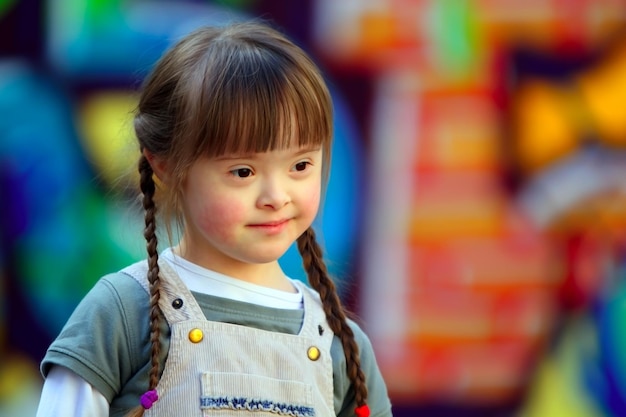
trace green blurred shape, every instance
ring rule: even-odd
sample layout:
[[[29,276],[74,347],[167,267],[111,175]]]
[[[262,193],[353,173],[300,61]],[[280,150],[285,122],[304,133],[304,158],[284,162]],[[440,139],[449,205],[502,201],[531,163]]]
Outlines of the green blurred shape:
[[[15,3],[16,5],[16,1],[14,0],[0,0],[0,19]]]
[[[29,295],[30,306],[43,321],[52,334],[57,334],[77,304],[98,279],[108,273],[115,272],[133,262],[142,259],[142,219],[122,201],[116,201],[100,192],[87,181],[78,184],[70,197],[62,202],[52,217],[36,224],[32,231],[21,238],[16,244],[17,263],[22,279],[22,284]]]
[[[252,4],[256,2],[256,0],[217,0],[213,2],[213,3],[222,5],[235,8],[244,9],[248,7]]]
[[[480,31],[474,2],[466,0],[443,0],[441,1],[433,2],[433,6],[431,19],[432,25],[431,29],[434,40],[433,50],[436,55],[439,66],[443,72],[453,79],[470,77],[480,58]]]

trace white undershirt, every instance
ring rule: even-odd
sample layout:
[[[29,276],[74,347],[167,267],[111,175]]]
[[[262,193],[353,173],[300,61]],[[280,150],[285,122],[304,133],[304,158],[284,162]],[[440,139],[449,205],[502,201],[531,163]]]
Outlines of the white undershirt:
[[[44,383],[37,412],[36,417],[57,417],[61,416],[66,417],[108,417],[110,407],[106,398],[90,384],[72,371],[67,368],[60,366],[53,366],[50,370]]]
[[[295,293],[278,290],[251,283],[210,270],[197,265],[175,254],[169,247],[161,253],[161,257],[166,260],[189,289],[195,292],[202,293],[263,306],[285,309],[303,309],[303,296],[298,287],[294,285]]]
[[[191,291],[270,307],[286,309],[303,309],[303,296],[298,287],[294,286],[297,292],[293,293],[273,289],[250,283],[209,270],[194,264],[174,254],[172,250],[168,248],[162,252],[161,257],[167,261]],[[109,413],[109,404],[105,397],[90,384],[72,371],[64,367],[54,365],[49,372],[44,383],[36,417],[107,417]]]

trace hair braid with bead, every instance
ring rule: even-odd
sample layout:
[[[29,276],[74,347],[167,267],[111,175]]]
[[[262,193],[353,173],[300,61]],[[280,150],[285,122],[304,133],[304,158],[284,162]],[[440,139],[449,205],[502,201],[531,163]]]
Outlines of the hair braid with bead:
[[[360,365],[359,349],[354,338],[354,334],[347,321],[347,317],[336,290],[335,284],[329,277],[320,246],[317,241],[314,230],[311,226],[297,241],[299,251],[303,259],[303,264],[308,276],[309,283],[319,293],[328,322],[334,333],[340,338],[345,354],[348,376],[355,389],[355,398],[357,406],[364,406],[367,400],[368,392],[364,374]]]
[[[160,321],[162,318],[162,313],[159,306],[160,292],[159,290],[160,284],[157,247],[158,241],[156,233],[156,206],[154,201],[154,197],[156,186],[153,177],[153,170],[146,157],[142,155],[139,161],[138,168],[140,176],[140,188],[143,195],[142,203],[145,214],[144,220],[145,222],[144,237],[146,241],[146,247],[148,258],[148,271],[147,276],[149,284],[150,294],[150,342],[151,346],[150,355],[149,390],[154,390],[158,384],[160,367],[159,356],[161,348],[160,343]],[[126,417],[139,417],[143,416],[145,410],[143,406],[139,405],[128,413]]]

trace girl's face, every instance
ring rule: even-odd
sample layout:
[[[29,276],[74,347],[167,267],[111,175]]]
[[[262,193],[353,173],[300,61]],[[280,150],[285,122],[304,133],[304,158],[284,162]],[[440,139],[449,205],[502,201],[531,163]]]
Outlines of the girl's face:
[[[319,209],[322,179],[322,148],[306,148],[292,147],[288,149],[242,155],[227,155],[215,158],[200,157],[190,168],[183,191],[182,201],[185,218],[185,230],[181,245],[184,256],[194,263],[219,272],[233,276],[255,264],[265,264],[275,262],[312,223]]]

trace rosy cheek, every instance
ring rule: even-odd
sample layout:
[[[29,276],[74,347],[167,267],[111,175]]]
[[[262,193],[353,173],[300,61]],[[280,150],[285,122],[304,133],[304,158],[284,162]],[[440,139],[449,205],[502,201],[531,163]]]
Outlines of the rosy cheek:
[[[236,204],[225,200],[221,200],[205,207],[198,221],[199,227],[207,233],[211,234],[216,238],[226,242],[232,240],[234,236],[233,232],[235,226],[242,224],[244,217],[244,210]]]
[[[309,193],[306,193],[304,198],[302,201],[302,209],[306,211],[310,216],[314,217],[317,212],[319,208],[320,202],[320,189],[315,189],[317,190]]]

